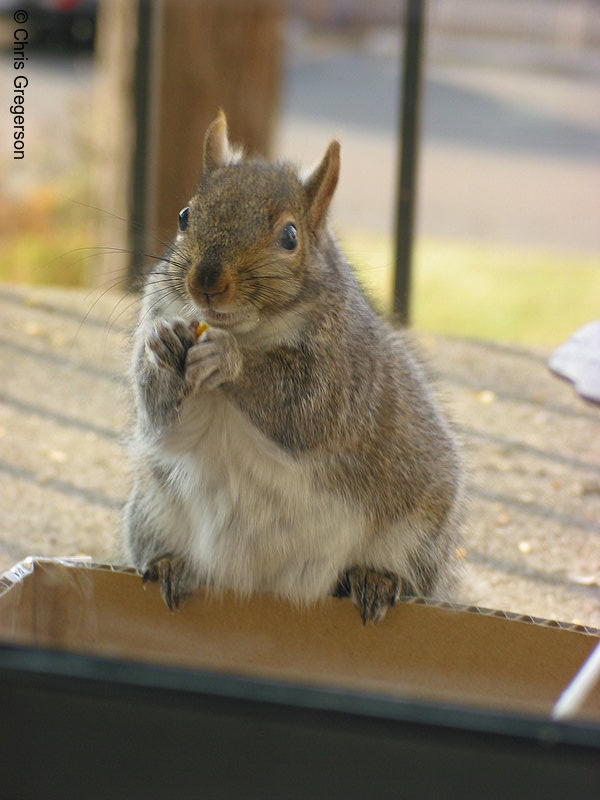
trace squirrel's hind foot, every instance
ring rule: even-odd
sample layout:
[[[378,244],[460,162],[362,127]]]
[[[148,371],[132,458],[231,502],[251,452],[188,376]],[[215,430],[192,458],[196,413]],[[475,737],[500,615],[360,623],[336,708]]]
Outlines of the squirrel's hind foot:
[[[158,582],[161,595],[170,611],[177,610],[186,598],[190,596],[197,587],[197,582],[192,577],[185,559],[165,554],[150,561],[143,572],[142,581],[144,585],[149,581]]]
[[[392,572],[384,571],[361,567],[353,567],[345,572],[341,577],[333,594],[339,597],[350,597],[359,610],[363,622],[366,626],[367,621],[377,624],[383,619],[389,607],[393,607],[400,597],[402,582],[398,575]]]

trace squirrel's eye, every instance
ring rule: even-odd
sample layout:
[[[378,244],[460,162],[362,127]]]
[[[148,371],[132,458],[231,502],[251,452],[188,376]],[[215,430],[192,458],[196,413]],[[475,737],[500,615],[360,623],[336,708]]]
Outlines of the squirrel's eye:
[[[178,219],[178,226],[180,231],[183,232],[187,230],[188,224],[189,211],[189,207],[185,207],[179,212]]]
[[[287,223],[282,230],[278,242],[285,250],[291,251],[295,249],[297,245],[298,237],[296,226],[292,223]]]

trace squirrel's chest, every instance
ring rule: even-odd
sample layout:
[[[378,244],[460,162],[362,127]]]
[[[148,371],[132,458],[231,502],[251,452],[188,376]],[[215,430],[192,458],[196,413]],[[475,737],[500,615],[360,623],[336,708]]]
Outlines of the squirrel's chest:
[[[320,596],[328,591],[338,569],[343,567],[349,554],[361,538],[364,523],[347,509],[345,504],[317,486],[310,458],[294,459],[265,437],[232,405],[222,397],[208,397],[205,405],[197,403],[183,415],[179,426],[165,443],[169,451],[170,469],[185,523],[179,533],[187,541],[180,541],[211,582],[244,591],[271,590],[302,600]]]
[[[183,494],[188,483],[190,495],[199,493],[206,498],[208,492],[224,493],[234,499],[246,493],[253,493],[257,504],[261,504],[261,495],[255,493],[260,487],[269,488],[273,496],[294,496],[303,491],[309,491],[310,467],[288,455],[276,444],[270,441],[228,400],[220,393],[207,393],[196,398],[182,410],[179,422],[164,440],[163,449],[180,473]],[[182,477],[187,473],[187,481]]]

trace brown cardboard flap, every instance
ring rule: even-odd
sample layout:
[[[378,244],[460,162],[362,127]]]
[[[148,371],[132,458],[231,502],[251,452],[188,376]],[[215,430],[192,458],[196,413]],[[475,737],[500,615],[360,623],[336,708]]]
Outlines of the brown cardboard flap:
[[[0,586],[0,642],[9,642],[293,682],[382,693],[397,697],[417,698],[520,712],[549,713],[556,699],[597,643],[597,636],[585,629],[548,622],[540,622],[422,602],[403,602],[391,610],[380,625],[364,627],[351,601],[331,598],[307,608],[295,608],[285,601],[264,594],[242,599],[229,593],[199,592],[178,612],[169,613],[154,584],[143,588],[140,577],[132,571],[49,560],[30,560],[9,573]],[[600,721],[600,686],[596,688],[581,716]]]

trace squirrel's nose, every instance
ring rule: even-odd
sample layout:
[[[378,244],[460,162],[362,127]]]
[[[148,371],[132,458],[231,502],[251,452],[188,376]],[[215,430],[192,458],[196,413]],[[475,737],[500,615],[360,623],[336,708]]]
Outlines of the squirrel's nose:
[[[192,293],[204,295],[208,299],[217,297],[226,293],[229,287],[230,282],[221,261],[218,257],[210,256],[206,256],[192,268],[188,276],[188,287]]]
[[[197,274],[197,282],[202,291],[207,294],[212,294],[217,293],[222,290],[218,285],[223,271],[220,259],[211,258],[209,259],[204,259],[198,266],[196,270]]]

